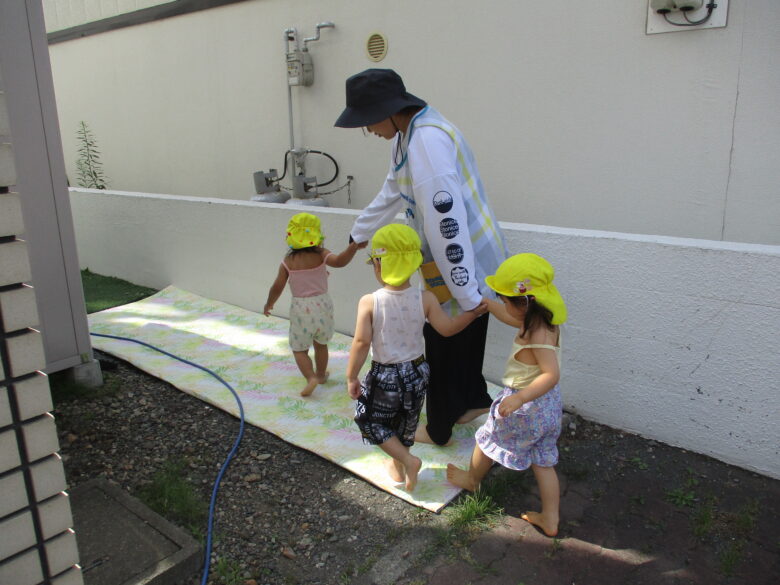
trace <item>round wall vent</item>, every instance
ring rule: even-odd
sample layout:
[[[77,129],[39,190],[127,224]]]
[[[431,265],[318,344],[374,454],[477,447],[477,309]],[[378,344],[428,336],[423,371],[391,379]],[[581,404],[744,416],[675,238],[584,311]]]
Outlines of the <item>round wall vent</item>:
[[[380,33],[372,33],[369,37],[366,44],[366,48],[368,56],[371,61],[378,62],[384,59],[387,53],[388,45],[386,37]]]

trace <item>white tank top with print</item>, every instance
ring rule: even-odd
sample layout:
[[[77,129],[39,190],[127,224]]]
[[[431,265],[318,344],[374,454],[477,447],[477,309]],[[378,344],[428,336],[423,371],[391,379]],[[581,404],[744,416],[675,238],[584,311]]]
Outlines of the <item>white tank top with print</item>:
[[[424,353],[423,329],[425,322],[421,290],[415,287],[410,287],[402,291],[393,291],[382,288],[373,293],[374,305],[372,327],[373,331],[372,344],[372,359],[383,364],[391,364],[414,360]]]

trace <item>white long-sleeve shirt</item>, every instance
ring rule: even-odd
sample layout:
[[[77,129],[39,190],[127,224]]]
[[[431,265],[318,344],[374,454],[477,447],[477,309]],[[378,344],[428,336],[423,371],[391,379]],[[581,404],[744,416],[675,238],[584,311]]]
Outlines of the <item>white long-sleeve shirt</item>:
[[[493,274],[506,256],[506,249],[500,229],[487,201],[473,155],[460,132],[431,107],[427,106],[412,119],[405,135],[398,134],[393,142],[392,152],[397,153],[400,140],[401,161],[393,161],[382,189],[354,223],[351,235],[356,242],[366,242],[377,229],[391,222],[397,213],[405,208],[408,222],[420,234],[424,262],[435,261],[445,283],[461,311],[470,310],[480,303],[483,294],[493,295],[483,281],[486,275]],[[457,313],[457,306],[449,302],[442,305],[452,313]]]

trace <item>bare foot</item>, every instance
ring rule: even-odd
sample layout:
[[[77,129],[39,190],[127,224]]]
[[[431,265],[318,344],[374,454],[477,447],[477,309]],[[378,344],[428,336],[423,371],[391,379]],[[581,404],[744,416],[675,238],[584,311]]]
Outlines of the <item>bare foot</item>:
[[[437,445],[431,438],[428,432],[426,427],[423,425],[421,425],[416,428],[414,442],[424,443],[433,445]],[[448,442],[441,446],[448,446],[452,444],[452,438]]]
[[[479,486],[471,477],[468,471],[462,469],[452,464],[447,464],[447,478],[449,482],[456,486],[474,492]]]
[[[405,481],[406,477],[404,466],[399,462],[392,458],[386,462],[387,473],[393,481],[397,483],[401,483]]]
[[[407,492],[411,492],[415,489],[419,472],[422,464],[421,459],[414,456],[410,456],[411,462],[405,466],[406,482],[405,486]]]
[[[329,371],[326,371],[325,373],[321,375],[317,375],[318,383],[320,384],[324,384],[328,381],[329,377]]]
[[[536,526],[538,526],[547,536],[552,537],[556,536],[558,532],[558,520],[554,521],[544,517],[541,513],[529,511],[521,515],[521,518]]]
[[[488,408],[476,409],[470,409],[465,412],[456,422],[456,424],[464,424],[470,422],[476,418],[490,411],[489,406]]]
[[[306,386],[304,388],[300,393],[300,395],[305,397],[311,395],[315,389],[318,383],[317,377],[312,377],[314,378],[308,379]]]

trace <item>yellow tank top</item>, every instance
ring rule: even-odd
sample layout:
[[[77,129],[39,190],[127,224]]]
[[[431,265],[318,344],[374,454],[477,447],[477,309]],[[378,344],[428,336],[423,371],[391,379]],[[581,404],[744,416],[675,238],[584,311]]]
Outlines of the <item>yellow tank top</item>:
[[[561,339],[561,334],[559,329],[558,346],[542,344],[520,344],[514,341],[512,351],[506,363],[504,376],[502,380],[503,385],[517,390],[521,390],[530,384],[541,372],[541,368],[536,364],[527,364],[515,359],[515,355],[521,350],[527,348],[540,348],[551,349],[556,352],[559,368],[561,365],[561,355],[560,351]]]

